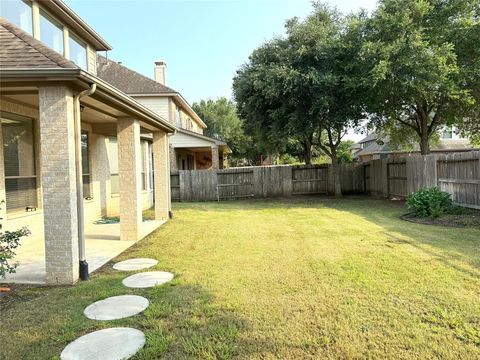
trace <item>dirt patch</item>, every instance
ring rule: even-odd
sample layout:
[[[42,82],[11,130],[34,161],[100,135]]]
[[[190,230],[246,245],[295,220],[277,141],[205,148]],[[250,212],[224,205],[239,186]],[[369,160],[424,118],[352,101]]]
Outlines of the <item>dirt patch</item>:
[[[447,227],[476,228],[480,228],[480,211],[471,209],[467,209],[464,213],[460,214],[449,214],[443,215],[437,218],[423,218],[417,217],[411,214],[405,214],[400,216],[401,219],[407,221],[421,224],[443,226]]]

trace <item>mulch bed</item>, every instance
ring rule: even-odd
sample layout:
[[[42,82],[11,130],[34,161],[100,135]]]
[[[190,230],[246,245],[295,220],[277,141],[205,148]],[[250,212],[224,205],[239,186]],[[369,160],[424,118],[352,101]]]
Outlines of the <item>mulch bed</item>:
[[[476,210],[469,210],[464,214],[449,214],[443,215],[438,218],[423,218],[417,217],[411,214],[405,214],[400,216],[401,219],[407,221],[420,224],[442,226],[448,227],[473,228],[480,228],[480,211]]]

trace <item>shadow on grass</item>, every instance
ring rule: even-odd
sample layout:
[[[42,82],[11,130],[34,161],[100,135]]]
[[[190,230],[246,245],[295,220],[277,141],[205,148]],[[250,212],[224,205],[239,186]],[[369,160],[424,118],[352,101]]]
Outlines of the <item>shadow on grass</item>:
[[[156,358],[177,359],[183,358],[220,359],[229,359],[238,355],[252,357],[261,353],[251,353],[275,347],[271,344],[251,342],[246,343],[241,334],[247,330],[247,323],[236,308],[221,305],[211,292],[207,291],[200,285],[193,285],[179,284],[174,281],[169,285],[156,287],[147,291],[145,296],[150,299],[150,304],[144,313],[144,317],[140,323],[141,329],[146,333],[147,345],[133,359],[152,359]]]

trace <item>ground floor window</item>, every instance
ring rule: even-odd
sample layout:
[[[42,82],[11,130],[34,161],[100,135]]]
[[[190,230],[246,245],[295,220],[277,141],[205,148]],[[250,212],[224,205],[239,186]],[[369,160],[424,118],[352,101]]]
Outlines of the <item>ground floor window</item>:
[[[32,119],[14,114],[4,112],[0,112],[1,120],[5,174],[6,204],[7,211],[16,210],[32,210],[37,208],[37,183],[35,157],[34,124]]]
[[[111,195],[115,195],[119,194],[119,182],[118,159],[118,150],[117,139],[113,137],[109,137],[109,144],[108,151],[109,157],[110,175],[110,179]]]
[[[148,186],[147,170],[148,170],[147,158],[148,146],[148,142],[143,140],[141,142],[141,171],[142,185],[142,189],[143,191],[147,190]]]
[[[88,132],[82,130],[81,137],[82,166],[83,196],[84,198],[89,199],[91,198],[91,177],[90,168],[89,153],[90,155],[89,146],[89,137]]]

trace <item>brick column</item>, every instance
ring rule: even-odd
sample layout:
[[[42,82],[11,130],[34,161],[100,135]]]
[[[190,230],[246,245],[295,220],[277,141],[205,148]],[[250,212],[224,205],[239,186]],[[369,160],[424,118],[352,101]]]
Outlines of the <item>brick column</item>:
[[[219,153],[218,146],[213,146],[211,147],[212,159],[212,169],[214,170],[218,170],[219,168]]]
[[[168,138],[166,133],[162,131],[157,131],[153,133],[154,172],[155,171],[154,177],[155,201],[155,219],[167,220],[171,202],[170,195],[170,180],[169,157],[169,151]]]
[[[118,157],[119,185],[119,202],[120,224],[120,240],[138,240],[141,236],[142,210],[141,203],[141,159],[140,136],[140,126],[138,121],[130,118],[119,118],[117,125]]]
[[[173,145],[170,144],[169,147],[170,170],[172,171],[176,171],[178,170],[177,166],[177,162],[175,150],[173,146]]]
[[[76,191],[76,175],[75,160],[73,95],[71,90],[65,86],[40,87],[39,91],[41,179],[43,202],[46,272],[46,283],[51,284],[71,284],[78,280],[79,272],[77,206]]]

